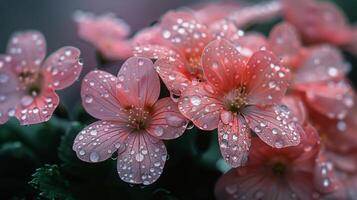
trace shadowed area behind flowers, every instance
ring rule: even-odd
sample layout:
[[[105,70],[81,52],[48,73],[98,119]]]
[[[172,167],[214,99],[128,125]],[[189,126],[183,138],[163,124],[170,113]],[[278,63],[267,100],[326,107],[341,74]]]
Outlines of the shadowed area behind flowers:
[[[212,134],[193,127],[180,138],[165,142],[169,156],[163,173],[157,182],[149,186],[130,185],[120,180],[117,174],[115,154],[110,160],[96,164],[88,164],[79,160],[72,149],[73,141],[78,132],[86,125],[95,121],[81,107],[79,101],[79,80],[75,85],[60,93],[63,98],[62,105],[57,108],[55,115],[50,121],[39,125],[27,126],[20,126],[16,120],[12,120],[8,123],[0,127],[0,199],[33,199],[37,197],[51,199],[99,199],[104,197],[108,199],[147,199],[158,200],[195,199],[214,199],[213,191],[216,182],[221,174],[229,168],[222,159],[219,150],[216,131]],[[7,0],[0,8],[0,19],[8,19],[11,15],[11,20],[0,20],[0,24],[3,29],[0,35],[0,49],[4,52],[7,40],[13,31],[31,28],[41,30],[49,40],[48,52],[52,52],[59,47],[70,44],[79,47],[83,52],[83,57],[85,65],[82,75],[99,66],[108,66],[109,71],[116,72],[121,64],[108,62],[100,58],[96,60],[96,53],[95,49],[77,38],[75,26],[71,18],[72,13],[78,8],[99,13],[110,11],[125,19],[135,30],[142,28],[157,20],[160,15],[167,10],[191,3],[190,1],[151,2],[133,1],[114,1],[104,4],[93,0],[89,1],[64,1],[58,2],[37,0],[29,2]],[[357,3],[345,0],[335,2],[341,7],[352,22],[357,22],[357,13],[353,10]],[[253,25],[250,29],[268,33],[274,23]],[[346,52],[345,57],[352,65],[357,66],[357,59]],[[353,67],[349,76],[355,86],[357,78],[357,71]],[[160,97],[169,96],[167,91],[162,91]]]

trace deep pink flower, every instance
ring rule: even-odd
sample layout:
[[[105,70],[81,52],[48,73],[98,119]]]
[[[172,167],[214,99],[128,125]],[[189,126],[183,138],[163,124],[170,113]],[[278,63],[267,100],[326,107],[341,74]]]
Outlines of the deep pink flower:
[[[307,48],[303,48],[294,27],[286,23],[283,23],[276,26],[271,33],[269,39],[270,47],[282,60],[284,64],[290,66],[294,73],[293,83],[291,89],[296,92],[300,92],[303,96],[303,99],[308,107],[321,113],[331,118],[337,118],[341,119],[345,117],[350,109],[354,104],[352,87],[346,79],[346,75],[348,71],[348,67],[344,60],[342,55],[338,49],[329,45],[320,45]]]
[[[97,16],[91,13],[86,13],[81,11],[77,11],[75,15],[75,20],[77,24],[79,37],[82,39],[87,41],[94,45],[107,59],[115,60],[120,59],[124,59],[132,55],[132,45],[128,37],[130,33],[130,28],[124,21],[120,19],[115,17],[115,15],[110,13]]]
[[[13,35],[8,44],[7,51],[7,55],[0,55],[0,124],[5,123],[10,117],[15,116],[20,122],[23,125],[40,123],[49,120],[53,113],[59,103],[59,98],[54,90],[60,90],[70,86],[79,76],[83,65],[79,61],[80,51],[74,47],[64,47],[51,54],[45,61],[46,49],[46,42],[44,36],[40,33],[36,31],[26,31],[17,33]]]
[[[301,143],[297,146],[280,149],[270,147],[257,138],[252,138],[252,149],[246,166],[230,170],[220,178],[216,185],[215,192],[217,199],[227,200],[232,199],[274,199],[278,200],[297,199],[322,199],[326,195],[331,195],[339,189],[340,184],[334,173],[333,165],[319,157],[319,148],[318,135],[315,129],[311,126],[307,125],[304,132],[301,137]]]
[[[201,23],[197,20],[192,12],[188,11],[171,11],[163,16],[159,25],[160,27],[162,37],[167,41],[163,44],[145,45],[137,46],[134,53],[136,55],[151,58],[158,59],[155,63],[156,70],[170,91],[175,94],[179,94],[189,86],[205,80],[202,69],[201,58],[204,47],[216,38],[228,38],[235,39],[240,37],[243,32],[237,30],[234,24],[224,20],[213,23],[208,26]]]
[[[206,47],[202,56],[202,61],[203,71],[206,76],[207,82],[191,86],[184,91],[179,101],[179,110],[198,127],[205,130],[212,130],[218,128],[218,137],[222,154],[225,159],[231,166],[236,167],[242,165],[246,159],[250,145],[250,135],[251,129],[265,142],[273,147],[280,148],[299,144],[300,140],[300,136],[295,123],[294,118],[286,106],[274,104],[279,104],[289,84],[290,78],[290,71],[280,65],[279,60],[271,53],[267,51],[258,51],[248,60],[238,52],[234,46],[225,39],[213,41]]]
[[[333,3],[314,0],[284,0],[283,3],[284,17],[285,15],[286,20],[293,24],[299,31],[302,35],[305,40],[309,42],[320,43],[328,42],[337,45],[343,45],[348,43],[351,39],[351,28],[348,23],[345,16],[343,14]]]
[[[126,182],[146,185],[155,182],[161,174],[167,157],[166,149],[162,139],[171,139],[176,138],[183,134],[187,125],[187,121],[180,113],[176,104],[169,98],[158,99],[160,91],[160,83],[159,78],[153,67],[153,63],[148,58],[132,57],[125,62],[119,72],[117,77],[103,71],[92,71],[83,79],[81,93],[83,105],[87,112],[100,120],[88,126],[79,133],[74,142],[73,148],[79,158],[84,161],[89,162],[98,162],[103,161],[111,157],[114,152],[118,152],[117,168],[120,178]]]

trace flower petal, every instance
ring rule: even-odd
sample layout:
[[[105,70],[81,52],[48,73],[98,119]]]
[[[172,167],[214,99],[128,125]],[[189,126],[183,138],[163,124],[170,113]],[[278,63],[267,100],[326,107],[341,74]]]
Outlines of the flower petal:
[[[221,20],[220,20],[210,24],[208,28],[209,28],[210,31],[214,38],[219,39],[225,38],[226,39],[232,41],[239,38],[243,31],[239,30],[238,29],[233,22],[223,19]]]
[[[234,87],[238,85],[241,77],[241,73],[245,66],[245,60],[243,56],[235,49],[234,45],[226,40],[222,39],[223,40],[216,40],[212,42],[207,45],[202,56],[202,62],[204,73],[208,81],[217,88],[223,92]]]
[[[316,160],[314,182],[316,188],[321,192],[324,193],[330,193],[336,191],[340,185],[340,183],[338,179],[335,174],[334,168],[332,163],[323,158],[323,159],[320,158]]]
[[[9,41],[7,49],[7,53],[11,55],[16,62],[16,66],[15,69],[17,73],[26,72],[34,72],[38,70],[46,54],[46,41],[44,37],[41,32],[35,31],[27,31],[15,33]]]
[[[250,129],[244,121],[243,117],[237,116],[233,116],[236,114],[227,111],[223,111],[220,118],[224,117],[219,121],[218,128],[218,138],[222,155],[226,162],[233,168],[243,166],[247,160],[249,152],[250,144]],[[228,118],[232,118],[229,120],[224,120]]]
[[[120,101],[117,94],[117,88],[118,86],[117,81],[117,77],[113,76],[113,75],[103,71],[97,70],[91,72],[85,76],[82,82],[81,91],[82,104],[87,112],[94,117],[100,119],[105,120],[122,121],[126,121],[126,114],[124,114]]]
[[[253,54],[249,61],[247,69],[245,73],[245,81],[247,90],[248,104],[268,104],[279,103],[282,98],[285,94],[288,87],[291,79],[291,75],[289,69],[286,69],[273,54],[267,51],[258,51]]]
[[[162,34],[163,38],[172,43],[176,47],[180,49],[180,51],[185,53],[185,57],[189,60],[195,60],[199,59],[204,48],[211,40],[211,36],[206,26],[196,21],[192,13],[185,11],[171,11],[164,15],[161,22]]]
[[[298,55],[302,48],[301,42],[298,34],[296,29],[291,24],[284,22],[286,23],[281,23],[275,26],[272,30],[269,35],[269,40],[270,46],[273,52],[280,58],[282,63],[289,65],[290,65],[295,63]]]
[[[151,60],[147,58],[139,57],[131,57],[123,64],[118,74],[118,86],[120,98],[120,102],[125,106],[134,106],[143,108],[146,106],[152,106],[157,100],[159,96],[160,92],[160,82],[159,77],[156,72],[153,64]]]
[[[304,84],[298,84],[295,88],[301,91],[305,91],[305,99],[309,107],[321,113],[330,118],[334,118],[343,119],[347,114],[354,104],[354,95],[353,90],[349,83],[343,80],[339,81],[327,81],[318,83]]]
[[[17,104],[19,103],[23,92],[20,90],[18,90],[20,84],[18,80],[17,76],[12,70],[13,65],[12,58],[11,56],[0,55],[0,124],[6,123],[10,117],[14,116]]]
[[[175,94],[179,94],[192,84],[193,84],[192,82],[196,80],[191,78],[193,78],[192,74],[187,70],[185,61],[184,61],[178,57],[167,57],[157,60],[155,63],[155,68],[157,72],[169,90]]]
[[[73,149],[76,153],[78,158],[84,161],[89,162],[100,162],[110,158],[112,154],[116,151],[122,152],[125,147],[125,141],[129,134],[131,134],[126,125],[118,122],[106,121],[97,121],[84,128],[76,137],[73,145]]]
[[[190,87],[185,90],[179,100],[179,109],[183,115],[193,122],[198,128],[205,130],[212,130],[217,128],[220,117],[220,112],[223,108],[222,102],[217,99],[217,94],[209,84],[202,83],[195,86]]]
[[[338,49],[332,46],[326,45],[321,45],[321,46],[311,49],[309,55],[304,62],[299,68],[294,79],[295,83],[315,82],[336,79],[338,79],[345,76],[349,70],[347,65],[346,65],[341,53]]]
[[[175,51],[168,47],[159,45],[145,44],[146,45],[142,45],[136,46],[133,52],[134,54],[134,56],[150,58],[151,59],[155,59],[170,58],[175,59],[181,56]]]
[[[251,32],[253,33],[248,33],[243,36],[238,38],[233,41],[236,46],[236,48],[239,52],[241,54],[247,59],[249,59],[255,52],[268,47],[268,43],[264,35],[263,35],[259,33]]]
[[[80,50],[74,47],[63,47],[55,52],[50,56],[47,59],[44,63],[43,67],[43,71],[45,78],[46,83],[52,87],[57,90],[66,88],[71,85],[74,81],[78,79],[79,76],[82,69],[82,64],[79,60]]]
[[[300,124],[304,124],[307,119],[307,111],[303,102],[301,98],[297,95],[287,95],[283,97],[282,102],[284,105],[288,106],[296,118],[296,120],[294,119],[296,121],[300,123]]]
[[[245,108],[242,112],[251,129],[259,136],[259,138],[269,145],[276,148],[281,148],[291,146],[297,146],[300,142],[300,129],[298,129],[298,124],[294,121],[294,117],[290,110],[286,106],[282,105],[276,106],[270,106],[265,108],[261,108],[256,106],[250,106]]]
[[[58,96],[52,88],[44,88],[42,92],[38,96],[34,97],[26,95],[22,96],[20,100],[20,104],[18,104],[16,114],[15,114],[19,121],[20,121],[21,125],[24,125],[35,124],[47,121],[51,118],[52,115],[59,103],[59,98]]]
[[[110,13],[105,14],[98,16],[92,15],[94,14],[78,11],[74,17],[78,27],[78,31],[79,37],[91,43],[102,52],[106,58],[111,59],[121,59],[129,57],[131,54],[131,44],[126,38],[130,33],[130,27],[122,19],[116,18],[114,14]]]
[[[152,118],[150,122],[149,128],[147,128],[148,133],[157,138],[162,139],[173,139],[178,137],[182,135],[186,128],[188,122],[186,118],[179,112],[177,103],[175,103],[168,97],[166,97],[157,101],[153,106],[151,116]]]
[[[136,133],[130,134],[125,143],[125,150],[118,155],[117,168],[120,178],[124,181],[129,183],[149,185],[156,181],[160,176],[163,170],[167,157],[167,153],[166,148],[164,144],[161,140],[155,138],[146,132],[140,132]]]

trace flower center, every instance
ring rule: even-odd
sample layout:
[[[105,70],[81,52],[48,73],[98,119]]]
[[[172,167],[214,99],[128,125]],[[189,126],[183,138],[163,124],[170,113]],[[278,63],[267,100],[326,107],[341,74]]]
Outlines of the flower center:
[[[127,108],[128,114],[128,120],[129,126],[130,126],[135,130],[142,130],[146,128],[147,126],[148,119],[149,115],[150,112],[147,110],[143,108],[140,108],[132,107],[128,109]]]
[[[26,94],[32,96],[36,96],[41,93],[43,81],[43,78],[41,74],[36,72],[26,71],[28,72],[23,72],[19,74],[19,79],[26,88]]]
[[[272,166],[272,170],[273,174],[279,177],[283,176],[285,174],[286,168],[285,164],[281,162],[277,161],[279,162],[275,162]]]
[[[242,86],[230,91],[224,98],[224,104],[226,108],[227,109],[233,112],[237,112],[243,107],[247,105],[247,99],[246,88],[243,86]]]

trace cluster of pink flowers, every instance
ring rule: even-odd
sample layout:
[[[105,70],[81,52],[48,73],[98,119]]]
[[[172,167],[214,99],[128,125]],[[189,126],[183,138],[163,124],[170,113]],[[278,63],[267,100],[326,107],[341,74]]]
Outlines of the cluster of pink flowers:
[[[350,25],[340,11],[333,4],[311,0],[283,0],[251,6],[221,3],[206,4],[167,12],[162,16],[157,24],[142,30],[130,37],[130,27],[112,14],[97,16],[79,11],[75,16],[80,37],[94,45],[109,60],[127,59],[116,76],[101,70],[92,71],[83,78],[81,89],[82,105],[88,113],[99,120],[83,129],[75,138],[73,149],[81,160],[88,162],[99,162],[110,158],[113,153],[118,152],[117,169],[120,179],[129,183],[149,185],[160,177],[167,159],[167,152],[163,140],[174,139],[183,135],[190,120],[201,130],[216,130],[222,158],[232,167],[217,183],[215,192],[217,199],[347,199],[357,188],[357,108],[355,91],[346,76],[350,67],[344,59],[339,48],[343,48],[357,55],[356,28]],[[40,123],[49,119],[59,101],[54,91],[68,86],[76,80],[81,70],[78,48],[65,47],[54,53],[42,64],[45,51],[45,42],[42,35],[36,32],[25,32],[15,35],[10,41],[8,52],[0,59],[0,117],[2,124],[11,116],[15,116],[24,124]],[[285,20],[273,28],[268,36],[243,30],[246,25],[271,19],[281,15]],[[172,96],[159,99],[160,89],[160,77]]]

